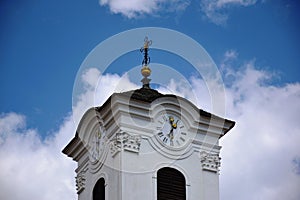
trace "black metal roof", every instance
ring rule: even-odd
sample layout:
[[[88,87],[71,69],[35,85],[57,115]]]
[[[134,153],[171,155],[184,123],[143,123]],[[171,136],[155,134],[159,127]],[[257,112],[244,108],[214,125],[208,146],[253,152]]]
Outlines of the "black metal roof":
[[[123,95],[127,96],[131,99],[139,100],[149,102],[151,102],[163,96],[165,96],[164,95],[160,93],[156,90],[149,88],[142,87],[142,88],[126,92],[120,93]]]

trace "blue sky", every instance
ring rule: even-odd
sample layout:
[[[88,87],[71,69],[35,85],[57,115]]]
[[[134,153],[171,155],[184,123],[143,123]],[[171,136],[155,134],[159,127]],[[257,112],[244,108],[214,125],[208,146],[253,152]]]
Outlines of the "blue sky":
[[[163,8],[148,14],[138,13],[136,18],[129,18],[124,14],[112,14],[107,6],[100,6],[98,1],[92,1],[2,1],[0,9],[2,31],[0,35],[1,45],[0,63],[1,67],[1,112],[8,112],[12,111],[23,113],[28,117],[28,122],[30,126],[39,128],[44,133],[58,127],[60,121],[66,113],[71,111],[72,87],[78,68],[89,52],[100,42],[115,34],[129,29],[147,26],[170,28],[186,34],[199,42],[208,52],[218,66],[226,49],[232,49],[238,52],[240,61],[255,59],[260,66],[278,73],[280,77],[276,81],[278,85],[299,80],[299,71],[300,61],[297,57],[300,51],[299,22],[298,5],[293,1],[270,1],[260,2],[247,6],[243,6],[236,3],[230,4],[220,11],[229,18],[220,25],[216,25],[212,20],[205,16],[198,1],[192,1],[185,10],[174,12],[165,12]],[[137,53],[137,62],[128,63],[135,67],[141,58]]]
[[[212,1],[204,0],[176,0],[171,3],[167,0],[140,1],[98,0],[81,1],[77,0],[49,1],[44,0],[12,1],[5,0],[0,2],[0,90],[1,94],[0,107],[0,117],[4,120],[11,112],[16,120],[15,128],[0,129],[0,130],[17,130],[21,128],[23,133],[33,129],[38,136],[47,139],[53,135],[61,133],[66,124],[66,119],[72,111],[72,92],[77,72],[86,56],[101,42],[114,35],[130,29],[144,27],[160,27],[172,29],[186,34],[201,44],[211,56],[222,73],[226,85],[230,85],[228,97],[229,101],[234,92],[242,94],[244,87],[254,96],[249,97],[249,102],[260,102],[259,98],[251,100],[256,94],[241,81],[247,78],[254,80],[252,90],[257,89],[258,93],[274,95],[274,99],[280,96],[281,102],[274,105],[281,105],[285,102],[294,103],[295,111],[299,110],[300,38],[299,6],[297,1],[284,0],[216,0]],[[141,64],[142,56],[137,50],[127,55],[124,55],[111,66],[111,73],[116,73],[120,76],[127,70]],[[159,51],[152,51],[151,58],[153,62],[171,65],[187,64],[180,60],[172,61],[172,56],[162,56]],[[300,158],[292,150],[293,154],[290,160],[299,168]],[[286,100],[279,91],[297,91],[286,94]],[[245,116],[237,113],[229,114],[231,118]],[[226,109],[236,109],[234,103]],[[259,87],[261,79],[265,88]],[[299,130],[299,126],[294,124],[295,130]],[[250,119],[241,117],[241,121]],[[287,106],[286,110],[293,109]],[[243,93],[243,98],[248,97]],[[295,179],[298,184],[300,179]]]

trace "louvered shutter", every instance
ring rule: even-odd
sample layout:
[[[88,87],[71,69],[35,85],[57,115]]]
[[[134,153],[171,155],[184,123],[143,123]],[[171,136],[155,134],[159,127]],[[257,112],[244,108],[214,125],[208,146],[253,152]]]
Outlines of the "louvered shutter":
[[[182,173],[177,170],[172,168],[167,167],[159,170],[157,174],[157,200],[185,200],[186,198],[186,188],[185,179]]]

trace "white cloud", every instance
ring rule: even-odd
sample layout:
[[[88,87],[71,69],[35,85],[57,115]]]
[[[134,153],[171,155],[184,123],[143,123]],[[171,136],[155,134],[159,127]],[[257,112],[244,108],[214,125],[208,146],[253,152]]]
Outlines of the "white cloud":
[[[190,4],[190,0],[150,0],[152,1],[146,0],[126,0],[128,1],[120,0],[101,0],[99,1],[101,6],[108,6],[111,12],[115,14],[121,14],[126,17],[129,18],[135,18],[142,15],[146,14],[150,14],[152,15],[156,14],[160,11],[166,11],[171,12],[183,10]]]
[[[149,15],[156,16],[163,12],[166,13],[171,12],[184,11],[191,4],[191,0],[137,0],[126,0],[128,1],[120,0],[99,0],[99,4],[102,6],[107,6],[112,14],[120,14],[130,19],[133,18],[137,18],[144,15]],[[229,14],[229,9],[233,7],[247,7],[256,4],[259,0],[200,0],[199,2],[201,10],[205,18],[214,23],[218,25],[223,25],[227,22]]]
[[[242,200],[270,199],[275,200],[284,199],[293,200],[300,199],[300,192],[298,189],[300,185],[300,177],[297,171],[299,168],[297,161],[300,155],[299,149],[300,133],[299,115],[300,111],[300,83],[294,83],[288,84],[281,86],[277,86],[270,84],[275,73],[256,69],[255,61],[248,62],[235,71],[231,66],[237,58],[237,53],[229,53],[233,51],[225,52],[223,66],[225,74],[224,79],[231,78],[230,85],[227,86],[226,93],[227,112],[228,117],[236,121],[236,126],[229,134],[224,136],[220,141],[223,146],[222,155],[222,164],[220,180],[221,194],[222,199],[244,199]]]
[[[200,5],[202,10],[207,18],[214,23],[218,25],[222,25],[226,24],[228,18],[228,14],[227,13],[229,8],[230,8],[234,6],[243,6],[245,7],[253,5],[258,1],[256,0],[201,0]]]
[[[76,199],[75,186],[73,178],[75,176],[74,171],[75,165],[72,161],[61,154],[61,144],[67,142],[74,132],[74,127],[71,122],[67,117],[60,131],[43,141],[36,130],[26,128],[26,118],[20,114],[14,113],[1,114],[0,121],[0,137],[2,141],[0,145],[0,158],[1,162],[0,169],[0,199],[14,200],[41,199],[45,200],[56,199]]]
[[[101,74],[101,72],[96,68],[90,68],[86,70],[82,75],[81,80],[85,87],[87,87],[87,89],[92,88],[90,89],[94,89],[97,84],[99,78]]]
[[[114,92],[119,92],[136,89],[139,87],[131,82],[130,82],[129,78],[127,74],[120,76],[116,74],[108,74],[102,75],[100,71],[96,68],[89,68],[83,72],[81,79],[83,85],[85,90],[76,97],[73,96],[73,99],[78,99],[73,106],[73,117],[76,125],[78,124],[81,118],[85,112],[87,110],[91,107],[102,105]]]
[[[273,75],[265,71],[256,70],[252,61],[245,66],[243,70],[236,73],[235,80],[230,88],[227,88],[227,111],[229,116],[237,122],[236,127],[227,135],[221,140],[224,147],[222,154],[223,160],[221,176],[221,189],[223,199],[242,199],[246,200],[263,199],[270,199],[275,200],[284,199],[295,200],[300,198],[300,192],[298,189],[300,185],[300,176],[293,169],[293,161],[300,155],[298,142],[300,141],[300,126],[299,122],[300,104],[300,84],[296,83],[283,86],[277,86],[266,84]]]
[[[102,6],[107,6],[112,14],[120,14],[130,19],[135,18],[146,15],[158,16],[161,13],[175,12],[180,11],[184,11],[191,4],[191,0],[137,0],[99,0],[99,4]],[[229,14],[229,9],[233,7],[247,7],[256,4],[259,0],[200,0],[199,2],[201,10],[205,18],[214,23],[218,25],[223,25],[227,22]]]
[[[13,133],[24,127],[25,125],[24,121],[25,117],[21,115],[18,115],[14,113],[6,113],[8,114],[4,114],[0,115],[0,117],[2,120],[0,122],[0,145],[3,143],[6,138],[7,137],[8,137],[10,133]]]
[[[231,60],[233,60],[237,58],[238,54],[236,50],[231,50],[233,49],[226,51],[224,55],[224,60],[225,62]]]

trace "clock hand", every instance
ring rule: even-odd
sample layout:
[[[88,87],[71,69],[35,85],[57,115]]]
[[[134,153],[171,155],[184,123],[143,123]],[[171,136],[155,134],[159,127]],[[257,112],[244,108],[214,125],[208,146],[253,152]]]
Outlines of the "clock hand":
[[[177,124],[179,120],[177,120],[175,124],[174,122],[172,125],[172,128],[176,129],[177,128]]]
[[[174,118],[171,116],[169,116],[169,122],[171,125],[172,126],[173,126]]]
[[[170,134],[167,134],[170,139],[173,139],[174,138],[173,131],[173,127],[171,127],[171,129],[169,133]]]
[[[171,128],[169,134],[166,135],[170,138],[170,142],[173,142],[174,136],[174,131],[173,133],[174,129],[178,128],[177,127],[177,124],[179,120],[176,121],[176,123],[174,123],[174,118],[171,116],[169,116],[169,122],[171,126]]]

